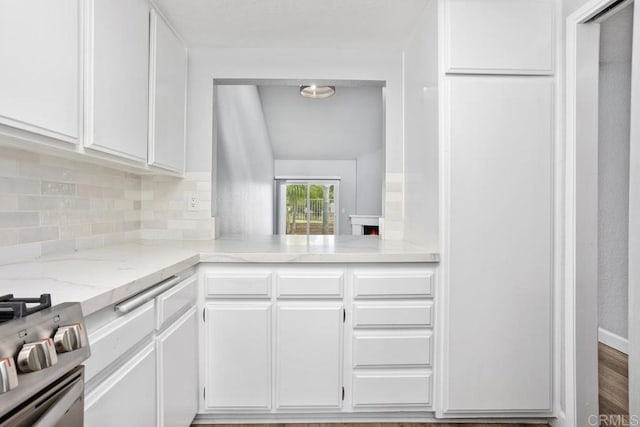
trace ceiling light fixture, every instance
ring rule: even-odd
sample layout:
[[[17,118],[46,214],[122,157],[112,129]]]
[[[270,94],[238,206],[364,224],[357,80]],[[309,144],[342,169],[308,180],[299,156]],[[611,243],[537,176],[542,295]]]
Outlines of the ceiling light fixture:
[[[318,99],[322,99],[330,97],[334,95],[336,91],[334,86],[327,86],[305,85],[301,85],[300,88],[300,95],[307,98]]]

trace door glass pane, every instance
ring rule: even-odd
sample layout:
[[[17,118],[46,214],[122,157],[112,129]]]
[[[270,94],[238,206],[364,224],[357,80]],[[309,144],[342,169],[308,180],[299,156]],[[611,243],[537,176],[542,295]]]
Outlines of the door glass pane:
[[[307,207],[307,184],[286,184],[286,234],[299,234],[303,235],[307,234],[307,221],[306,217]]]
[[[316,235],[332,235],[335,233],[336,189],[336,184],[308,184],[299,183],[295,184],[286,184],[286,234],[291,235],[303,235],[307,234]]]
[[[335,228],[335,185],[330,185],[316,184],[310,186],[309,194],[310,198],[309,209],[309,234],[314,235],[329,235],[334,234]]]

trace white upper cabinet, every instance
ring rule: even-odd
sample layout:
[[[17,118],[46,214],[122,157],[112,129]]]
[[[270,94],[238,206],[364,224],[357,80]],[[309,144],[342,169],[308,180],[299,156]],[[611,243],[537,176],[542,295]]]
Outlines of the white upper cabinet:
[[[150,83],[149,160],[149,164],[178,172],[184,172],[185,152],[185,133],[187,50],[180,40],[165,21],[152,9],[151,14],[151,34]]]
[[[142,162],[147,160],[148,131],[149,71],[149,4],[144,0],[93,0],[87,2],[88,51],[86,97],[86,125],[85,146],[127,159]]]
[[[444,338],[444,411],[450,415],[488,414],[507,415],[539,413],[549,414],[552,408],[552,332],[553,162],[554,102],[553,79],[542,77],[455,76],[447,79],[446,95],[449,100],[447,163],[448,233],[443,256],[446,280],[444,287],[448,295],[444,318],[447,334]]]
[[[445,71],[451,73],[492,74],[553,74],[555,48],[554,42],[555,26],[555,1],[548,0],[445,0],[444,7]]]
[[[2,62],[0,69],[0,123],[60,140],[77,143],[80,135],[80,25],[79,0],[0,0],[0,55]]]

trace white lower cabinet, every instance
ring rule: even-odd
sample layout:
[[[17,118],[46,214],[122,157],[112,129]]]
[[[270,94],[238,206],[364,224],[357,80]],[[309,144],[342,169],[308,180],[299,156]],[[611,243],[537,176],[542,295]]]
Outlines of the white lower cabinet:
[[[158,383],[158,425],[169,427],[182,427],[190,425],[197,411],[198,394],[196,385],[198,381],[197,332],[197,308],[193,307],[164,332],[157,337]]]
[[[271,302],[220,302],[218,303],[207,303],[205,309],[205,387],[204,396],[206,408],[214,410],[267,410],[271,408]]]
[[[432,375],[431,371],[425,371],[395,372],[391,371],[381,372],[363,372],[354,374],[353,381],[353,396],[352,403],[355,409],[369,409],[381,407],[399,407],[429,407],[432,403]]]
[[[204,322],[201,336],[203,340],[201,364],[203,384],[200,412],[201,419],[214,421],[225,415],[238,420],[247,415],[258,421],[261,413],[271,421],[280,414],[284,417],[315,413],[318,417],[351,413],[407,411],[429,413],[433,412],[434,294],[435,269],[423,264],[342,265],[330,264],[322,265],[264,264],[260,265],[204,264],[200,267],[201,294],[204,299]]]
[[[341,302],[286,302],[278,303],[276,319],[277,325],[276,345],[277,363],[277,379],[276,384],[278,409],[295,408],[327,408],[340,409],[342,401],[342,387],[343,306]]]
[[[92,356],[86,361],[86,392],[85,415],[86,425],[91,427],[130,426],[155,426],[180,427],[190,425],[197,412],[198,392],[198,312],[196,306],[197,278],[189,270],[178,276],[186,279],[171,278],[155,287],[134,296],[130,300],[106,308],[87,317],[86,324]],[[158,287],[170,286],[169,281],[177,284],[156,296]]]
[[[85,425],[93,427],[119,427],[125,425],[144,427],[156,426],[156,396],[153,392],[156,387],[156,358],[154,343],[150,343],[87,395],[85,403]]]

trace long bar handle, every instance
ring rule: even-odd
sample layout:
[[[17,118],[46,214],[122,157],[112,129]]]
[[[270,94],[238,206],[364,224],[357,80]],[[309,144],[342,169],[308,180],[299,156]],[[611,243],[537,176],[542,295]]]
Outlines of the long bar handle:
[[[113,309],[118,313],[125,314],[135,309],[149,301],[150,301],[165,291],[179,283],[183,278],[174,276],[173,277],[159,283],[148,291],[137,295],[128,300],[116,305]]]

